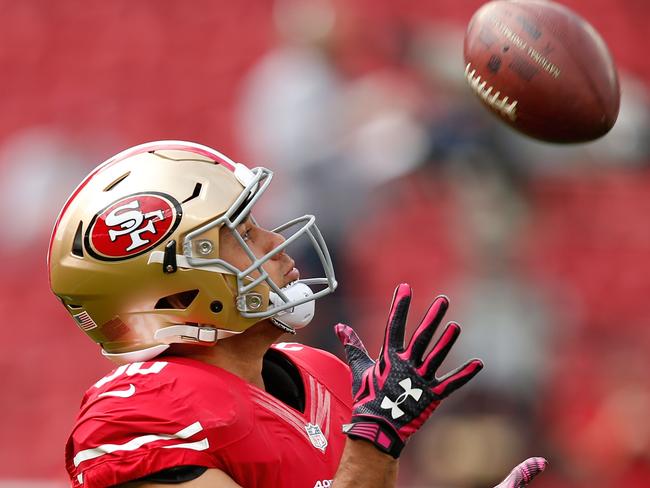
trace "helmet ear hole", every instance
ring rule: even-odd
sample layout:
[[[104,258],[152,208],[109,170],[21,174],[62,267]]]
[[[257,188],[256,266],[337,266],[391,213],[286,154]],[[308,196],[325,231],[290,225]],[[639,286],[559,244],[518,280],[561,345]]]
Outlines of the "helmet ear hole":
[[[173,309],[182,310],[189,307],[198,295],[199,291],[198,288],[193,290],[190,290],[163,297],[159,299],[154,308],[157,309]]]
[[[218,313],[222,311],[223,307],[223,305],[221,301],[215,300],[210,305],[210,310],[214,313]]]

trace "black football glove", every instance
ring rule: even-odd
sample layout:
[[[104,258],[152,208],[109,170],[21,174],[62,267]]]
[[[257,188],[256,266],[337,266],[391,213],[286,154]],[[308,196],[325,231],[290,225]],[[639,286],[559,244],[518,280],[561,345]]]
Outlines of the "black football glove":
[[[351,423],[344,426],[344,432],[352,438],[369,440],[380,450],[398,458],[408,438],[423,425],[442,399],[471,380],[484,367],[480,360],[474,359],[453,371],[439,378],[434,375],[460,334],[460,326],[452,321],[448,324],[431,351],[425,357],[425,352],[448,307],[448,298],[440,296],[435,299],[405,349],[404,338],[407,315],[411,298],[411,287],[404,283],[396,288],[391,307],[382,350],[376,362],[371,359],[361,341],[352,328],[343,324],[336,324],[335,330],[344,347],[353,378],[353,413]]]

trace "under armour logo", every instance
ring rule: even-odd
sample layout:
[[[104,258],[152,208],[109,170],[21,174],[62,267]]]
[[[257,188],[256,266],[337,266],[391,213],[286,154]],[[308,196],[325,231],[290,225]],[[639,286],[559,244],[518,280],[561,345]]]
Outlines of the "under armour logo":
[[[391,409],[391,415],[394,420],[404,415],[405,412],[398,407],[410,396],[418,402],[422,394],[422,390],[418,388],[412,388],[411,378],[406,378],[398,383],[405,391],[394,401],[387,397],[384,397],[380,406],[384,409]]]

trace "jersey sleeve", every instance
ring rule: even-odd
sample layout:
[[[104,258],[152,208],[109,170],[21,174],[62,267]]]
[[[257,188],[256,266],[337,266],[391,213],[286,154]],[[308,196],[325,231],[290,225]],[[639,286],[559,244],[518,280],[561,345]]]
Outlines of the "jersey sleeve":
[[[222,462],[213,452],[238,434],[239,419],[242,414],[230,388],[219,388],[218,381],[211,377],[209,386],[213,395],[201,395],[201,389],[206,386],[201,379],[201,372],[173,362],[158,361],[122,366],[90,388],[84,399],[81,410],[66,447],[66,467],[74,487],[94,488],[110,486],[134,480],[156,472],[176,466],[191,465],[222,469]],[[210,408],[203,407],[201,399],[210,396]],[[217,396],[214,390],[220,390]]]

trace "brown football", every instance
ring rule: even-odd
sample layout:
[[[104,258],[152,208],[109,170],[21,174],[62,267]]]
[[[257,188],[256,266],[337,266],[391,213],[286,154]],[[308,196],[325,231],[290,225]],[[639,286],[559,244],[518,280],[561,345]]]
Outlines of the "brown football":
[[[487,107],[513,128],[531,137],[550,142],[564,143],[589,141],[601,137],[611,129],[617,119],[620,102],[620,90],[616,68],[605,42],[589,23],[566,7],[557,3],[541,0],[496,0],[485,4],[474,14],[468,26],[464,42],[464,55],[467,79],[472,90]]]

